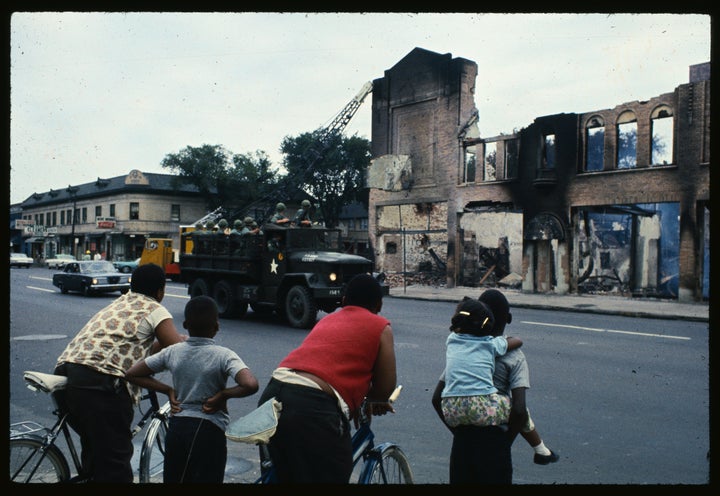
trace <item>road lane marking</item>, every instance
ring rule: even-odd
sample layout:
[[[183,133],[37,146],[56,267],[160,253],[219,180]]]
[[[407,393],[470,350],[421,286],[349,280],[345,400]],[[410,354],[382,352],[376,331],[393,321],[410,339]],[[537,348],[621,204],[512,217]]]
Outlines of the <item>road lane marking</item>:
[[[14,337],[10,339],[14,341],[37,340],[60,339],[66,339],[68,335],[55,334],[37,334],[33,335],[29,335]]]
[[[31,289],[33,289],[41,291],[54,293],[56,290],[30,286],[26,286],[26,288]]]
[[[188,295],[177,295],[173,294],[165,293],[165,297],[171,297],[185,299],[190,299],[190,296]]]
[[[587,327],[538,322],[526,321],[521,321],[521,323],[551,327],[556,327],[597,332],[602,332],[622,334],[643,336],[646,337],[655,337],[682,340],[691,340],[691,338],[682,336],[667,335],[629,331]]]
[[[57,290],[38,287],[32,286],[26,286],[27,289],[32,289],[40,291],[48,292],[53,293],[57,292]],[[172,297],[184,299],[190,299],[189,295],[178,295],[167,293],[165,293],[165,297]],[[38,278],[36,279],[40,279],[42,278]]]

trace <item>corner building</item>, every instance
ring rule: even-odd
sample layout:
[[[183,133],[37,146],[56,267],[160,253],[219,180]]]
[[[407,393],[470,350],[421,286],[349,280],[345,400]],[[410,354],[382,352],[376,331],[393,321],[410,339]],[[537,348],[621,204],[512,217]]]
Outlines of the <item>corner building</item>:
[[[94,182],[33,194],[20,204],[21,216],[15,222],[15,227],[22,232],[22,241],[25,246],[25,251],[40,263],[58,253],[72,254],[80,260],[85,252],[99,253],[107,260],[133,260],[141,255],[147,237],[172,238],[174,248],[179,248],[179,229],[181,225],[191,225],[206,214],[205,202],[196,187],[185,185],[176,187],[174,183],[176,176],[164,174],[144,173],[138,170],[131,170],[127,175],[104,179],[99,178]]]

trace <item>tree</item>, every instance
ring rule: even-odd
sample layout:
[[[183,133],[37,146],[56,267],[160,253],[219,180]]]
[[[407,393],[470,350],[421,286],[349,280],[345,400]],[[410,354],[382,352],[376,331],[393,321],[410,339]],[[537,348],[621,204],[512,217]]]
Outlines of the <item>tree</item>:
[[[212,211],[226,202],[227,184],[230,174],[229,170],[230,152],[220,145],[212,145],[204,144],[199,147],[188,146],[176,154],[168,154],[161,162],[162,167],[168,169],[177,175],[176,185],[190,184],[196,186],[206,200],[207,208]]]
[[[367,189],[365,183],[365,172],[371,157],[369,140],[355,136],[347,137],[336,134],[327,138],[325,142],[319,142],[320,130],[313,133],[304,133],[296,137],[284,137],[280,148],[284,155],[283,164],[289,173],[282,180],[288,193],[294,188],[299,188],[317,199],[320,203],[319,208],[321,216],[328,227],[338,226],[340,214],[344,206],[356,201],[367,201]]]
[[[259,151],[246,154],[233,154],[221,145],[211,145],[205,144],[199,147],[189,146],[175,154],[168,154],[161,162],[162,167],[170,170],[177,175],[177,185],[188,184],[196,186],[205,198],[208,210],[213,210],[220,206],[227,211],[237,211],[266,195],[272,189],[276,187],[279,175],[272,169],[272,165],[265,152]]]

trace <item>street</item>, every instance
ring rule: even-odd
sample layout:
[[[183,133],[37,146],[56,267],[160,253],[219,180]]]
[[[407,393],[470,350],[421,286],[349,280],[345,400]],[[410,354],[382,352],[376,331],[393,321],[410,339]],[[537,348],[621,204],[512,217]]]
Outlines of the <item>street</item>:
[[[514,484],[707,484],[709,480],[709,325],[704,323],[516,308],[505,334],[520,337],[530,366],[531,387],[527,394],[528,406],[546,445],[561,456],[557,463],[541,467],[532,463],[533,451],[520,436],[513,446]],[[429,400],[444,365],[444,344],[455,303],[411,300],[387,297],[381,313],[393,322],[399,381],[404,387],[394,413],[373,420],[377,443],[393,440],[400,445],[410,460],[417,484],[446,484],[451,437],[434,412]],[[45,268],[10,269],[9,422],[30,419],[48,423],[53,421],[47,396],[27,390],[21,378],[24,370],[51,372],[58,354],[83,324],[120,293],[90,297],[61,293],[51,285],[52,271]],[[245,319],[223,320],[216,341],[235,350],[251,368],[263,388],[276,364],[305,337],[308,331],[288,327],[272,316],[258,316],[249,311]],[[230,442],[226,483],[251,483],[256,475],[257,448]],[[182,331],[183,309],[188,297],[184,285],[168,282],[164,303],[174,316],[176,326]],[[238,418],[255,408],[259,394],[249,398],[232,400],[229,404],[231,418]]]

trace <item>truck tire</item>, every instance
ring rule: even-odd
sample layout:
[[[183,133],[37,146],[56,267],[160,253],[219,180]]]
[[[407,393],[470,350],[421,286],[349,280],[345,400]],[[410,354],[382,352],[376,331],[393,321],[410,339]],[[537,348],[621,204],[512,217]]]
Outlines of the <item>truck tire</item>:
[[[284,310],[284,315],[291,327],[309,329],[314,325],[317,319],[317,306],[308,289],[305,286],[297,285],[290,288],[285,299]]]
[[[197,296],[210,296],[209,293],[207,284],[204,279],[200,278],[194,281],[191,285],[189,295],[191,299]]]
[[[224,280],[220,280],[215,286],[213,294],[213,297],[218,307],[219,317],[224,318],[232,318],[237,316],[237,308],[235,302],[235,295],[231,284]],[[244,309],[248,309],[246,305]]]

